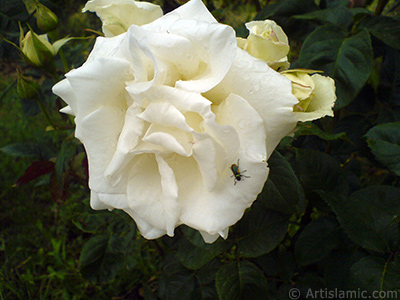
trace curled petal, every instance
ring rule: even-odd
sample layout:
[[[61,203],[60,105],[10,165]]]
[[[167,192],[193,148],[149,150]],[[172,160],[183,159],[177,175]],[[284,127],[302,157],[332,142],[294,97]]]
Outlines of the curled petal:
[[[156,123],[165,126],[175,127],[187,132],[191,132],[193,130],[186,124],[184,115],[175,107],[168,102],[154,102],[149,104],[143,112],[143,113],[139,114],[138,117],[150,123]]]
[[[63,108],[63,112],[66,113],[73,115],[76,115],[78,105],[76,101],[75,93],[67,79],[64,79],[56,84],[53,88],[53,93],[54,93],[63,99],[68,105],[67,107]]]
[[[222,80],[232,63],[235,55],[236,43],[235,31],[230,27],[213,22],[189,19],[179,19],[171,18],[167,15],[154,22],[142,28],[164,33],[163,35],[149,34],[149,42],[155,46],[165,45],[162,56],[166,59],[171,60],[180,72],[182,74],[182,78],[176,82],[176,87],[195,92],[205,92],[209,90]],[[185,45],[182,39],[176,39],[175,35],[185,38],[191,43]],[[183,47],[173,47],[177,42],[182,43]],[[176,51],[182,53],[181,55],[174,53]],[[166,18],[169,22],[164,22]]]
[[[186,156],[190,156],[192,153],[192,135],[185,131],[179,130],[169,127],[159,125],[155,124],[151,124],[148,130],[142,140],[146,142],[161,146],[166,149],[167,152],[174,152],[180,155]]]
[[[325,116],[334,116],[333,107],[336,101],[335,84],[333,78],[323,76],[318,74],[315,74],[310,77],[314,80],[315,86],[314,91],[308,106],[305,112],[295,112],[299,120],[303,122],[317,119],[321,118]]]

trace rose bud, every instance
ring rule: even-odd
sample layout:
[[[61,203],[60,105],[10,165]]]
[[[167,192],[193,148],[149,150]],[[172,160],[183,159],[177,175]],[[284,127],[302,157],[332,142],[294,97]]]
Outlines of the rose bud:
[[[266,62],[272,68],[276,70],[286,70],[289,66],[287,55],[289,51],[289,46],[288,39],[281,27],[271,20],[265,20],[263,21],[253,21],[245,24],[250,33],[247,39],[238,38],[238,46],[247,51],[251,55]]]
[[[41,67],[46,66],[50,64],[54,61],[54,57],[55,55],[54,50],[52,46],[48,40],[46,35],[38,35],[31,30],[24,36],[24,37],[20,39],[20,48],[26,60],[31,64],[37,67]]]
[[[333,116],[333,111],[332,109],[336,101],[335,84],[332,78],[318,74],[308,75],[317,71],[311,70],[294,69],[282,72],[283,75],[292,81],[292,93],[300,102],[293,107],[293,110],[297,116],[299,121],[305,122],[328,116]]]
[[[52,31],[57,28],[59,22],[57,16],[49,9],[45,6],[38,2],[36,3],[37,8],[36,15],[37,25],[41,31],[42,30],[44,32],[48,32]]]

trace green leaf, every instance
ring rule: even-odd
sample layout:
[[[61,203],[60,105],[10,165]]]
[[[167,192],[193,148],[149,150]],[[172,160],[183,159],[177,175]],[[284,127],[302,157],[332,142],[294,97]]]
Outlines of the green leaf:
[[[258,203],[256,201],[251,208],[233,229],[234,234],[237,239],[237,244],[240,254],[246,257],[256,257],[267,253],[277,247],[286,234],[288,226],[288,221],[290,216],[267,209]]]
[[[81,273],[84,278],[92,282],[105,283],[113,281],[119,270],[124,264],[125,256],[123,250],[124,241],[121,237],[108,233],[92,237],[84,246],[80,258]]]
[[[308,265],[319,261],[328,256],[330,252],[338,246],[339,242],[339,224],[332,219],[331,218],[321,217],[308,224],[301,233],[295,245],[295,253],[297,262],[302,266]]]
[[[57,178],[60,183],[62,181],[61,180],[63,172],[69,168],[69,164],[76,152],[78,145],[76,142],[78,140],[72,139],[74,140],[65,140],[62,144],[60,151],[57,156],[55,167]]]
[[[211,284],[215,287],[215,277],[217,272],[223,264],[217,259],[214,259],[205,265],[200,269],[196,271],[196,276],[199,282],[200,286],[203,286]]]
[[[159,285],[159,294],[162,299],[167,300],[174,300],[179,299],[186,300],[199,299],[195,297],[196,282],[195,273],[189,270],[184,268],[175,257],[171,255],[172,256],[167,257],[170,261],[164,262],[164,267],[163,272],[160,278]]]
[[[216,286],[219,297],[220,300],[243,300],[247,299],[256,300],[263,300],[267,298],[267,281],[262,271],[254,264],[248,261],[241,261],[239,262],[235,262],[225,265],[218,270],[216,277]]]
[[[350,278],[351,286],[364,289],[371,293],[375,291],[398,291],[400,288],[400,267],[398,255],[394,261],[386,261],[382,258],[374,256],[368,256],[361,259],[354,264],[353,265],[350,270]],[[391,297],[387,294],[388,297],[383,299],[394,299],[398,297]]]
[[[326,23],[334,25],[341,28],[346,29],[350,27],[353,22],[353,15],[349,9],[342,7],[338,7],[336,8],[332,8],[315,11],[306,14],[298,15],[293,16],[293,18],[307,20],[315,21],[319,23],[326,24]]]
[[[98,211],[100,212],[85,213],[79,214],[73,221],[74,225],[82,231],[84,232],[91,233],[96,233],[107,226],[115,216],[115,215],[107,211]]]
[[[400,287],[400,261],[399,256],[400,255],[396,254],[395,260],[391,262],[386,262],[386,272],[384,268],[384,271],[381,282],[381,285],[384,290],[395,290],[399,291]],[[383,285],[382,283],[383,280]]]
[[[400,49],[400,20],[385,16],[374,16],[366,15],[364,19],[360,22],[359,26],[366,28],[369,32],[382,41],[388,45],[396,49]]]
[[[17,143],[11,144],[1,148],[0,150],[4,152],[9,155],[17,157],[35,157],[40,159],[43,160],[49,159],[51,156],[51,151],[45,145],[35,142],[20,142],[22,143]]]
[[[11,34],[18,30],[17,20],[24,21],[27,19],[28,15],[24,4],[22,0],[8,0],[6,1],[0,1],[0,33],[6,33]]]
[[[368,250],[385,253],[398,248],[400,235],[399,232],[399,225],[396,220],[400,212],[400,189],[390,186],[372,186],[359,190],[354,193],[347,199],[344,197],[334,197],[326,193],[322,195],[325,201],[331,206],[349,237],[357,244]]]
[[[323,4],[326,5],[327,9],[332,8],[340,8],[347,7],[349,4],[350,3],[346,0],[329,0],[327,1],[323,1]],[[322,3],[319,5],[321,5]]]
[[[324,268],[323,275],[327,288],[332,290],[336,288],[339,289],[344,290],[348,287],[349,277],[349,271],[351,266],[354,261],[354,253],[348,249],[342,248],[343,249],[333,251],[321,262]],[[340,274],[340,276],[337,275]]]
[[[324,131],[318,127],[318,126],[311,122],[305,122],[303,123],[298,123],[298,126],[296,132],[295,131],[295,136],[309,135],[313,135],[318,136],[318,137],[327,141],[335,140],[340,139],[345,140],[350,142],[350,141],[345,132],[336,133],[331,133]]]
[[[73,37],[65,37],[67,38],[60,39],[54,42],[52,46],[53,46],[54,52],[56,55],[60,49],[67,43],[70,41],[75,40],[83,40],[87,38],[81,37],[77,37],[79,38]]]
[[[290,16],[294,15],[309,12],[318,9],[318,8],[313,0],[287,0],[283,1],[278,1],[272,4],[267,5],[259,12],[255,18],[257,20],[262,20],[270,18],[273,16]]]
[[[180,227],[186,239],[191,243],[196,246],[202,248],[207,247],[208,244],[204,242],[204,240],[198,230],[195,230],[189,227],[183,225],[183,226]]]
[[[178,249],[177,254],[176,254],[182,264],[187,268],[195,270],[200,268],[203,266],[216,256],[220,254],[231,246],[230,243],[224,241],[220,239],[212,244],[205,244],[205,243],[201,246],[197,246],[191,243],[185,239],[181,239]]]
[[[364,29],[354,35],[349,36],[348,32],[338,27],[330,25],[326,25],[317,28],[308,36],[303,45],[298,60],[295,64],[296,67],[306,68],[325,71],[326,75],[334,78],[336,83],[338,99],[336,103],[336,108],[341,108],[349,104],[358,94],[367,81],[373,69],[373,53],[370,38],[368,31]]]
[[[387,122],[400,121],[399,113],[400,99],[400,51],[392,48],[385,49],[385,54],[382,59],[382,63],[379,72],[379,78],[377,79],[378,97],[384,104],[384,108],[387,114],[396,116],[394,117],[389,117]],[[385,123],[380,120],[385,120],[385,117],[380,117],[379,123]]]
[[[291,166],[285,158],[278,152],[274,151],[268,161],[270,172],[268,179],[261,194],[258,196],[258,200],[267,208],[280,212],[289,214],[301,211],[304,206],[304,194],[301,186]]]
[[[395,122],[393,123],[387,123],[378,125],[369,130],[365,136],[367,139],[368,145],[375,156],[377,160],[389,168],[393,172],[400,177],[400,122]]]
[[[296,172],[305,189],[316,192],[324,191],[324,193],[328,193],[338,197],[347,193],[348,189],[347,177],[346,176],[338,161],[331,156],[316,150],[306,149],[297,149],[295,161],[296,168]]]
[[[298,265],[295,260],[292,250],[288,251],[282,247],[260,257],[256,258],[256,262],[259,267],[263,270],[264,274],[268,277],[277,277],[285,281],[289,282],[295,275],[296,270],[298,269]]]

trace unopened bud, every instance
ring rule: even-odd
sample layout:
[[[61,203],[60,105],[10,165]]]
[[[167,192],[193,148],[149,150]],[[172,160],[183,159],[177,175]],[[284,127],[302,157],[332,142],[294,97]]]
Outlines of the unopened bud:
[[[20,42],[20,46],[21,50],[28,62],[35,66],[39,67],[43,67],[51,64],[54,60],[55,55],[54,50],[52,46],[45,36],[40,36],[34,33],[31,29]]]
[[[40,86],[37,82],[27,77],[23,76],[21,72],[18,70],[17,88],[17,92],[19,96],[23,99],[33,99],[37,98],[40,94],[41,87]]]
[[[46,33],[52,31],[57,28],[59,22],[57,16],[49,9],[45,6],[38,2],[37,2],[36,6],[37,6],[36,10],[36,15],[37,25],[39,29]]]

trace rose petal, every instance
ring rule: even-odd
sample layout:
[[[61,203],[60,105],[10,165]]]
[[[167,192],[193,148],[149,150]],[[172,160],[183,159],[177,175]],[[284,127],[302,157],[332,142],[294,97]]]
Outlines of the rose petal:
[[[127,197],[125,193],[115,194],[117,193],[97,193],[97,198],[98,196],[99,201],[110,207],[120,209],[126,209],[128,206],[128,202]]]
[[[206,130],[207,136],[211,136],[217,144],[215,144],[217,166],[217,170],[221,172],[225,168],[227,163],[233,159],[239,146],[239,143],[237,134],[233,128],[229,126],[221,126],[216,123],[214,114],[211,110],[211,102],[200,95],[200,94],[166,86],[154,86],[142,94],[143,97],[150,99],[162,100],[170,103],[175,106],[178,110],[185,114],[186,123],[191,125],[197,133],[202,133]],[[199,117],[195,119],[193,115],[189,115],[196,121],[191,122],[191,118],[189,118],[188,112],[192,112],[198,114]],[[191,139],[186,142],[193,142]],[[198,123],[202,128],[197,125]],[[196,140],[197,135],[195,135]],[[198,139],[203,139],[203,137]]]
[[[195,141],[193,147],[193,156],[197,162],[199,171],[200,171],[205,189],[210,192],[215,189],[218,180],[217,175],[217,148],[221,154],[222,150],[220,146],[208,135],[206,134],[195,134]]]
[[[105,203],[101,202],[98,196],[98,193],[93,190],[91,190],[90,193],[90,204],[92,208],[92,209],[97,210],[107,209],[111,210],[115,207],[107,205]]]
[[[111,185],[104,175],[106,169],[112,158],[118,143],[118,137],[122,129],[124,117],[124,112],[117,107],[103,106],[88,115],[81,120],[77,118],[76,121],[77,126],[75,135],[84,145],[88,156],[89,166],[89,187],[97,193],[125,193],[125,189],[122,183],[119,185]]]
[[[186,24],[182,21],[177,23],[176,26],[189,25],[195,26],[196,31],[189,27],[184,27],[187,31],[187,36],[193,41],[193,46],[197,51],[196,55],[200,57],[204,63],[203,68],[195,77],[184,80],[177,81],[175,86],[186,90],[200,93],[208,91],[219,83],[225,76],[232,64],[235,55],[236,43],[235,31],[230,27],[219,24],[192,24],[193,22]],[[195,34],[196,38],[190,36]],[[172,27],[172,32],[175,30]]]
[[[169,103],[170,102],[154,102],[150,103],[142,113],[138,115],[138,117],[150,123],[156,123],[164,126],[168,126],[178,128],[184,131],[189,132],[194,131],[187,124],[185,120],[185,116],[174,106]]]
[[[208,23],[217,23],[216,19],[212,15],[201,0],[192,0],[174,10],[149,24],[142,26],[150,31],[159,32],[166,32],[172,24],[178,20],[183,19],[200,21]]]
[[[82,12],[88,11],[95,12],[102,21],[103,23],[103,31],[108,38],[126,32],[131,25],[141,25],[149,23],[164,15],[160,7],[151,3],[128,0],[92,0],[87,2]]]
[[[193,138],[191,134],[185,131],[180,130],[175,128],[168,127],[156,124],[151,124],[148,130],[142,140],[146,142],[161,146],[165,148],[167,152],[174,152],[180,155],[187,156],[192,155],[192,148]]]
[[[148,239],[155,239],[160,237],[166,234],[167,232],[168,231],[156,228],[145,221],[136,213],[131,209],[128,208],[123,210],[127,213],[134,219],[137,226],[142,236]]]
[[[134,103],[130,106],[126,112],[125,117],[125,121],[122,130],[121,134],[119,135],[118,142],[116,149],[111,161],[108,165],[104,173],[104,174],[111,184],[116,185],[120,181],[123,176],[123,172],[125,171],[125,167],[129,164],[135,155],[134,151],[136,147],[140,141],[140,137],[143,135],[145,126],[144,121],[136,116],[143,110]]]
[[[68,80],[64,79],[59,82],[55,85],[53,86],[52,90],[54,94],[55,94],[64,100],[68,105],[69,106],[62,108],[62,112],[67,114],[76,115],[78,104],[77,104],[74,91],[71,86]]]
[[[169,30],[166,32],[154,32],[138,27],[134,27],[130,29],[138,40],[145,39],[148,45],[157,55],[157,60],[159,64],[163,62],[167,65],[163,77],[168,79],[161,82],[172,85],[183,76],[185,78],[194,77],[198,73],[200,61],[200,57],[195,54],[197,50],[188,38],[179,34],[174,34]],[[178,69],[174,72],[174,68]]]
[[[266,161],[266,144],[265,146],[266,135],[264,127],[264,121],[256,110],[252,107],[249,104],[245,99],[238,95],[234,94],[230,94],[218,107],[216,112],[217,118],[217,123],[223,125],[229,125],[233,127],[239,135],[240,145],[239,152],[243,152],[243,155],[248,159],[256,161]]]
[[[180,212],[179,204],[177,200],[178,196],[178,190],[173,170],[169,166],[165,160],[161,156],[157,155],[144,154],[137,157],[131,173],[127,188],[130,209],[133,211],[149,224],[160,230],[165,230],[169,236],[173,236],[174,228],[177,226]]]
[[[122,34],[122,35],[114,37],[106,38],[101,36],[97,37],[94,45],[92,50],[89,55],[87,60],[84,64],[90,63],[91,62],[99,57],[111,57],[115,56],[116,51],[117,52],[121,53],[121,49],[126,47],[120,47],[127,43],[127,39],[126,34]],[[122,58],[126,60],[130,59],[130,55],[125,55],[125,57],[120,55],[118,58]]]
[[[251,55],[264,61],[273,63],[285,58],[289,51],[288,39],[286,35],[283,31],[281,27],[277,25],[274,21],[270,20],[266,20],[264,21],[255,21],[249,22],[245,24],[250,33],[247,39],[246,49]]]
[[[228,26],[217,23],[200,0],[191,1],[169,14],[143,27],[149,31],[167,33],[184,37],[191,41],[191,45],[190,49],[173,47],[163,47],[164,51],[169,49],[172,53],[167,55],[163,54],[164,57],[175,58],[175,63],[185,78],[176,82],[176,87],[195,92],[206,92],[219,83],[229,69],[235,55],[236,39],[234,30]],[[158,41],[166,45],[174,42],[172,37],[172,41],[168,41],[168,36]],[[172,51],[176,50],[180,51],[184,51],[185,55],[178,55]],[[198,11],[193,15],[198,18],[188,15],[196,9]],[[204,63],[199,65],[198,59]],[[193,71],[197,69],[197,73]]]
[[[246,52],[241,49],[237,49],[237,54],[231,69],[221,83],[213,90],[205,94],[207,98],[215,100],[215,103],[221,102],[231,93],[236,94],[246,99],[249,103],[259,114],[263,119],[267,137],[267,158],[270,156],[277,145],[283,137],[291,133],[297,124],[297,119],[295,114],[293,114],[293,106],[299,102],[291,93],[291,83],[288,79],[271,69],[266,63],[251,56]]]
[[[128,62],[124,60],[113,58],[104,58],[100,57],[86,64],[80,68],[72,71],[66,74],[68,80],[76,98],[76,110],[74,107],[74,112],[78,118],[80,118],[102,107],[111,105],[116,109],[126,110],[126,106],[125,81],[130,78],[130,67]],[[70,98],[64,100],[69,101]]]
[[[240,170],[245,173],[242,174],[251,178],[242,178],[243,181],[239,182],[235,185],[229,163],[223,173],[218,175],[218,183],[215,189],[210,192],[202,189],[198,185],[193,186],[193,182],[196,182],[196,173],[186,171],[186,176],[180,175],[187,170],[191,170],[195,167],[185,160],[185,170],[180,166],[184,162],[176,164],[175,172],[179,188],[179,200],[182,205],[182,209],[181,222],[196,229],[201,230],[213,236],[227,230],[227,228],[237,222],[242,216],[246,208],[250,206],[262,189],[268,175],[268,170],[263,159],[266,155],[266,147],[264,143],[255,143],[251,145],[254,141],[261,140],[265,140],[265,131],[262,120],[258,113],[249,105],[247,101],[236,95],[232,95],[217,109],[218,118],[223,125],[228,125],[233,127],[238,131],[240,142],[240,147],[237,153],[237,157],[240,158]],[[241,121],[246,118],[254,120],[255,124],[251,126],[242,126]],[[191,184],[190,189],[184,187]],[[235,159],[231,164],[236,163]],[[259,148],[257,152],[255,148]]]
[[[335,84],[333,79],[329,77],[324,76],[317,74],[315,74],[310,77],[314,80],[315,86],[314,93],[311,100],[306,112],[295,112],[299,120],[303,122],[318,119],[325,116],[333,116],[334,114],[332,109],[336,101]]]

